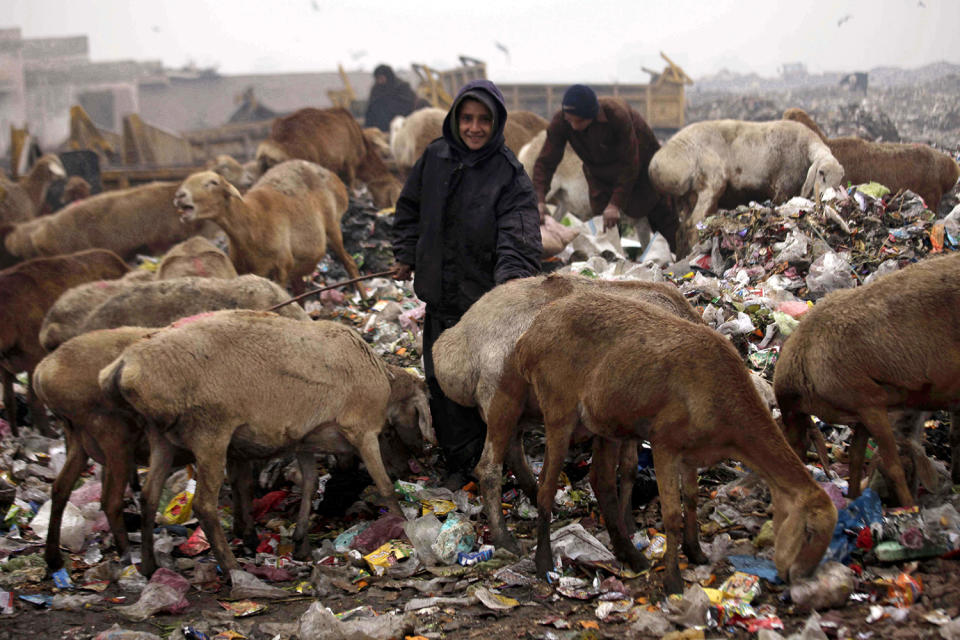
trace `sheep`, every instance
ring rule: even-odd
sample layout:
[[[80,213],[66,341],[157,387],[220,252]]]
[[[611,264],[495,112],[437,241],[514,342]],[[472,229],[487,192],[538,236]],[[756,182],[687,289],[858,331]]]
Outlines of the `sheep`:
[[[416,111],[403,118],[399,116],[391,122],[390,149],[399,171],[406,174],[421,156],[429,143],[442,136],[442,125],[448,111],[437,108],[425,108]],[[516,154],[541,130],[545,129],[546,125],[539,129],[532,117],[521,115],[519,121],[512,120],[512,114],[508,114],[504,130],[504,138],[507,147]]]
[[[253,173],[249,170],[257,163],[250,165],[246,164],[242,164],[229,154],[221,154],[216,156],[213,160],[207,163],[206,169],[219,174],[243,193],[251,187],[259,176],[259,172]]]
[[[790,108],[784,112],[783,119],[799,122],[817,134],[844,168],[845,180],[854,184],[859,184],[876,181],[896,192],[908,189],[921,196],[928,208],[937,212],[942,196],[953,188],[960,177],[960,166],[949,156],[925,145],[888,142],[874,142],[854,137],[828,138],[806,112],[798,108]]]
[[[554,174],[546,198],[547,202],[556,204],[561,211],[569,211],[582,220],[589,220],[592,216],[589,194],[589,187],[584,176],[582,161],[567,143],[563,157]],[[519,151],[518,158],[529,176],[533,175],[534,166],[546,139],[546,130],[538,133]]]
[[[60,198],[61,205],[66,205],[79,200],[85,199],[91,195],[91,186],[82,176],[70,176],[67,180]]]
[[[77,285],[63,292],[50,307],[44,316],[38,335],[39,344],[48,353],[53,351],[61,344],[80,333],[80,327],[91,311],[117,293],[129,287],[133,281],[128,276],[137,272],[131,271],[123,277],[111,280],[98,280]]]
[[[858,497],[867,435],[877,440],[881,467],[902,506],[912,506],[914,501],[906,481],[888,411],[896,409],[951,409],[952,442],[959,438],[957,413],[960,403],[960,292],[955,284],[960,274],[960,253],[944,257],[928,259],[882,277],[869,284],[828,294],[804,316],[797,328],[785,342],[774,371],[774,387],[788,441],[802,455],[812,413],[828,423],[856,424],[850,450],[850,497]],[[960,481],[960,455],[954,447],[952,454],[952,475],[954,482]]]
[[[28,174],[16,182],[0,176],[0,225],[30,220],[40,215],[50,185],[57,180],[66,179],[66,171],[57,155],[47,154],[38,159]]]
[[[132,259],[139,252],[144,250],[152,255],[161,253],[173,245],[203,231],[199,223],[184,224],[179,221],[172,203],[178,184],[171,182],[155,182],[127,189],[102,193],[71,204],[54,214],[20,225],[28,225],[29,239],[20,240],[16,246],[9,244],[10,234],[16,236],[18,229],[14,228],[5,239],[6,250],[22,259],[40,256],[52,256],[94,248],[109,249],[124,259]]]
[[[172,247],[162,258],[157,268],[155,278],[159,280],[188,276],[235,279],[238,275],[229,257],[211,242],[202,236],[195,236]]]
[[[266,173],[267,169],[283,161],[297,158],[316,163],[336,173],[350,189],[355,188],[357,179],[365,183],[372,195],[375,206],[385,208],[393,206],[403,186],[389,171],[384,163],[376,146],[365,136],[356,120],[347,110],[340,108],[325,109],[305,108],[274,120],[270,137],[259,145],[256,155],[262,173]]]
[[[677,239],[677,255],[685,255],[697,241],[697,225],[717,210],[718,204],[730,206],[752,199],[771,199],[777,204],[797,195],[819,198],[819,194],[828,187],[840,187],[844,169],[817,136],[801,124],[789,121],[751,122],[732,120],[695,122],[680,130],[654,154],[648,169],[651,182],[656,190],[677,200],[681,227]]]
[[[516,110],[508,112],[508,119],[524,128],[531,137],[542,131],[545,131],[549,124],[548,120],[536,113],[525,110]]]
[[[211,220],[221,227],[229,238],[231,259],[238,273],[251,273],[270,278],[284,286],[289,285],[297,295],[305,290],[303,278],[312,274],[329,244],[352,278],[359,278],[359,271],[353,259],[344,248],[340,221],[348,206],[348,199],[345,186],[332,172],[316,164],[302,160],[292,160],[273,167],[244,195],[220,175],[208,171],[196,173],[188,177],[176,192],[174,203],[183,221]],[[357,288],[363,296],[363,290],[358,284]]]
[[[29,260],[0,272],[0,339],[0,369],[3,385],[3,404],[7,411],[7,419],[15,436],[18,432],[13,382],[15,374],[26,370],[28,377],[28,397],[33,424],[42,430],[47,428],[46,414],[42,406],[36,399],[29,381],[35,367],[45,354],[38,341],[38,333],[46,311],[62,293],[72,287],[92,280],[118,278],[128,272],[128,268],[116,254],[106,250],[94,249],[69,255]]]
[[[388,134],[379,128],[380,127],[364,127],[362,130],[363,134],[367,141],[371,143],[377,150],[381,159],[386,163],[391,159],[391,157]]]
[[[651,441],[666,536],[664,589],[669,593],[679,593],[683,586],[677,562],[681,528],[685,554],[694,562],[706,561],[699,545],[696,518],[696,468],[729,457],[739,458],[766,481],[771,490],[775,541],[774,561],[781,579],[796,580],[816,569],[830,541],[837,518],[836,508],[793,452],[755,388],[737,351],[725,338],[705,325],[691,323],[653,305],[595,291],[585,291],[556,300],[542,311],[516,343],[516,368],[531,387],[545,417],[546,451],[538,492],[538,544],[535,559],[538,576],[551,571],[550,518],[559,473],[573,429],[580,424],[596,436],[592,468],[597,469],[597,498],[607,523],[616,522],[616,494],[613,473],[617,439],[633,438]],[[617,527],[607,525],[615,555],[639,571],[647,560]]]
[[[384,363],[353,329],[330,321],[300,322],[265,312],[221,311],[182,320],[132,345],[100,372],[100,388],[113,397],[122,396],[146,421],[150,447],[150,469],[143,493],[143,570],[149,574],[155,567],[151,535],[160,492],[169,470],[173,443],[192,451],[197,461],[197,488],[193,506],[223,571],[239,568],[219,524],[216,507],[225,459],[267,458],[291,449],[297,454],[303,474],[303,496],[313,495],[317,487],[313,451],[359,452],[378,489],[395,513],[401,512],[381,458],[378,437],[386,422],[412,440],[435,441],[423,382],[401,368]],[[309,554],[307,531],[310,501],[302,500],[294,537],[299,558]]]
[[[457,324],[442,333],[434,345],[433,353],[435,374],[443,393],[460,405],[477,407],[487,426],[484,448],[475,471],[480,483],[486,517],[496,545],[519,551],[517,543],[507,530],[499,509],[503,463],[505,458],[524,491],[532,500],[536,497],[535,480],[524,455],[518,425],[521,416],[540,417],[540,411],[513,364],[513,352],[516,341],[530,325],[538,313],[550,302],[581,291],[598,290],[621,296],[647,301],[691,322],[701,322],[696,312],[672,284],[632,281],[608,281],[555,274],[514,280],[496,287],[474,303]],[[632,531],[633,520],[629,517],[630,502],[623,502],[625,526]],[[622,494],[629,495],[633,477],[628,474]],[[626,469],[636,470],[635,463]],[[635,448],[627,454],[637,455]]]

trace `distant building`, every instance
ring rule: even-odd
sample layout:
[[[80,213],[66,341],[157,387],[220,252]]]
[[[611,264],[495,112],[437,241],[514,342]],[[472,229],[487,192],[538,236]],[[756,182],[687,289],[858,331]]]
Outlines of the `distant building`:
[[[787,81],[800,79],[804,78],[808,75],[807,70],[804,64],[799,62],[792,63],[785,63],[781,66],[780,73],[782,78]]]
[[[250,89],[258,102],[276,112],[285,113],[307,106],[323,108],[331,105],[327,91],[344,88],[338,72],[229,76],[222,76],[213,69],[165,69],[160,61],[133,61],[91,62],[87,36],[24,39],[19,28],[0,29],[0,153],[8,156],[11,126],[26,127],[45,151],[58,148],[69,136],[69,108],[75,104],[81,105],[98,127],[120,134],[124,117],[137,112],[146,123],[175,132],[217,127],[227,123],[242,105],[244,94]],[[355,71],[347,74],[357,96],[366,96],[374,79],[369,71]]]

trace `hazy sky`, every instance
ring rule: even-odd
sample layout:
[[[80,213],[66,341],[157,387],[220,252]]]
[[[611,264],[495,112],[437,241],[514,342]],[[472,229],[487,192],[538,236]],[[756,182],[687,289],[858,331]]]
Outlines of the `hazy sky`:
[[[401,69],[419,61],[441,69],[457,66],[460,53],[485,60],[492,80],[520,82],[646,82],[649,77],[640,67],[663,68],[659,51],[663,51],[695,78],[724,69],[773,76],[784,62],[804,62],[810,72],[863,70],[878,66],[914,67],[941,60],[960,64],[960,0],[519,0],[381,0],[0,0],[0,27],[20,27],[25,38],[87,34],[92,61],[161,59],[167,67],[179,67],[191,61],[200,66],[216,66],[221,73],[234,74],[332,70],[340,62],[348,69],[371,69],[382,61]]]

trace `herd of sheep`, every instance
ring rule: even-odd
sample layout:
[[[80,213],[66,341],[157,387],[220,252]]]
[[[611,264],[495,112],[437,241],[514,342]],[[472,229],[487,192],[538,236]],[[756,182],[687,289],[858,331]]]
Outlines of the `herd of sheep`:
[[[315,453],[359,454],[383,498],[400,513],[382,452],[383,438],[393,435],[414,452],[434,440],[424,381],[382,360],[351,327],[311,319],[296,302],[266,312],[302,290],[329,247],[353,278],[361,274],[344,245],[340,226],[350,191],[365,185],[378,208],[394,205],[404,174],[439,131],[445,112],[428,108],[394,121],[389,137],[360,127],[344,109],[304,109],[279,119],[250,164],[223,157],[181,183],[156,183],[82,198],[51,215],[38,215],[49,184],[66,176],[56,156],[44,156],[22,180],[0,182],[0,360],[7,420],[17,434],[14,376],[25,371],[33,425],[49,432],[47,409],[59,419],[68,458],[53,487],[46,561],[52,571],[61,567],[60,526],[68,496],[90,457],[103,465],[102,504],[122,556],[130,551],[122,517],[123,495],[137,464],[150,464],[143,498],[143,572],[154,571],[153,526],[161,489],[173,465],[197,464],[195,510],[222,568],[238,568],[216,513],[225,468],[235,505],[235,534],[253,547],[251,462],[293,451],[301,468],[303,497],[316,491]],[[486,445],[476,471],[494,544],[521,552],[499,509],[504,462],[539,508],[537,573],[551,571],[550,517],[560,466],[572,439],[593,437],[591,480],[618,559],[639,570],[647,561],[629,541],[635,527],[629,497],[635,477],[638,441],[652,443],[667,541],[665,590],[679,593],[678,546],[694,562],[702,558],[696,521],[697,469],[727,457],[741,459],[766,480],[771,489],[777,570],[793,581],[815,570],[833,534],[837,509],[801,463],[812,430],[810,414],[856,426],[851,446],[852,494],[858,490],[866,436],[873,437],[900,504],[914,502],[898,454],[897,411],[960,408],[960,254],[924,261],[861,288],[830,295],[810,312],[784,347],[773,381],[783,421],[778,425],[735,349],[669,283],[607,282],[572,276],[542,276],[505,283],[483,296],[434,346],[436,374],[445,394],[460,404],[477,407],[487,425]],[[934,209],[960,175],[956,161],[928,147],[825,138],[804,112],[790,109],[782,120],[760,123],[727,120],[696,123],[679,131],[655,153],[649,169],[652,184],[676,204],[681,223],[681,254],[697,244],[697,225],[720,208],[752,199],[813,197],[846,181],[879,180],[894,190],[912,189]],[[589,218],[587,190],[579,159],[568,149],[547,196],[562,209]],[[533,113],[511,113],[504,137],[529,172],[544,141],[546,121]],[[539,487],[524,453],[519,426],[524,415],[544,422],[547,446]],[[296,526],[297,557],[307,557],[310,500],[303,499]],[[142,252],[165,256],[155,271],[131,270],[126,263]],[[209,241],[221,231],[227,237],[227,254]],[[956,428],[952,480],[960,481]]]

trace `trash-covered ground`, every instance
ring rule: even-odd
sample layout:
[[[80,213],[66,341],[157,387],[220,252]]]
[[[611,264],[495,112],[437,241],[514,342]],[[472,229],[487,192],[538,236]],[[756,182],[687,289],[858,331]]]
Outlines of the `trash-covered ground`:
[[[655,565],[639,576],[621,568],[613,558],[586,477],[590,452],[572,451],[557,498],[554,550],[562,556],[562,576],[551,585],[535,579],[532,557],[535,509],[508,476],[502,497],[508,524],[527,552],[521,557],[488,546],[476,485],[443,489],[436,451],[391,463],[407,521],[388,515],[365,473],[318,457],[322,481],[311,522],[312,560],[293,560],[291,536],[298,503],[296,468],[289,460],[270,461],[259,470],[255,508],[260,544],[255,553],[234,548],[245,567],[228,587],[190,510],[190,473],[182,469],[171,478],[162,497],[165,523],[156,537],[161,570],[149,581],[116,557],[99,503],[99,465],[91,465],[74,491],[61,529],[66,569],[49,577],[42,556],[50,486],[64,460],[64,445],[24,429],[17,440],[0,424],[0,638],[46,637],[87,638],[525,638],[538,639],[755,637],[848,638],[960,638],[960,496],[946,473],[948,415],[937,412],[925,422],[925,448],[939,474],[938,486],[922,488],[917,511],[883,510],[881,482],[852,504],[845,497],[846,427],[822,425],[834,461],[829,470],[821,469],[811,454],[808,466],[842,511],[833,542],[815,580],[787,587],[773,579],[769,490],[734,460],[702,471],[697,516],[709,565],[682,565],[686,591],[683,598],[665,598],[660,583],[663,534],[650,455],[641,456],[640,480],[633,497],[639,534],[635,539]],[[567,222],[582,227],[580,236],[544,268],[606,278],[633,278],[674,281],[710,324],[731,338],[749,367],[769,382],[782,341],[808,306],[834,288],[854,286],[934,253],[960,250],[960,220],[956,189],[935,214],[911,193],[891,194],[874,184],[828,195],[822,206],[799,198],[779,206],[758,202],[705,220],[697,249],[677,262],[670,260],[657,238],[646,247],[629,237],[593,234],[591,223]],[[390,362],[419,369],[419,327],[424,309],[407,285],[378,278],[366,283],[372,301],[363,305],[349,288],[324,292],[305,303],[312,316],[353,324]],[[385,270],[392,262],[388,241],[391,216],[354,200],[343,224],[346,245],[365,273]],[[340,263],[327,257],[315,273],[318,286],[347,279]],[[542,428],[531,424],[524,443],[536,469],[543,454]],[[136,532],[139,504],[128,493],[127,526]],[[226,530],[231,518],[229,493],[224,491],[222,514]]]

